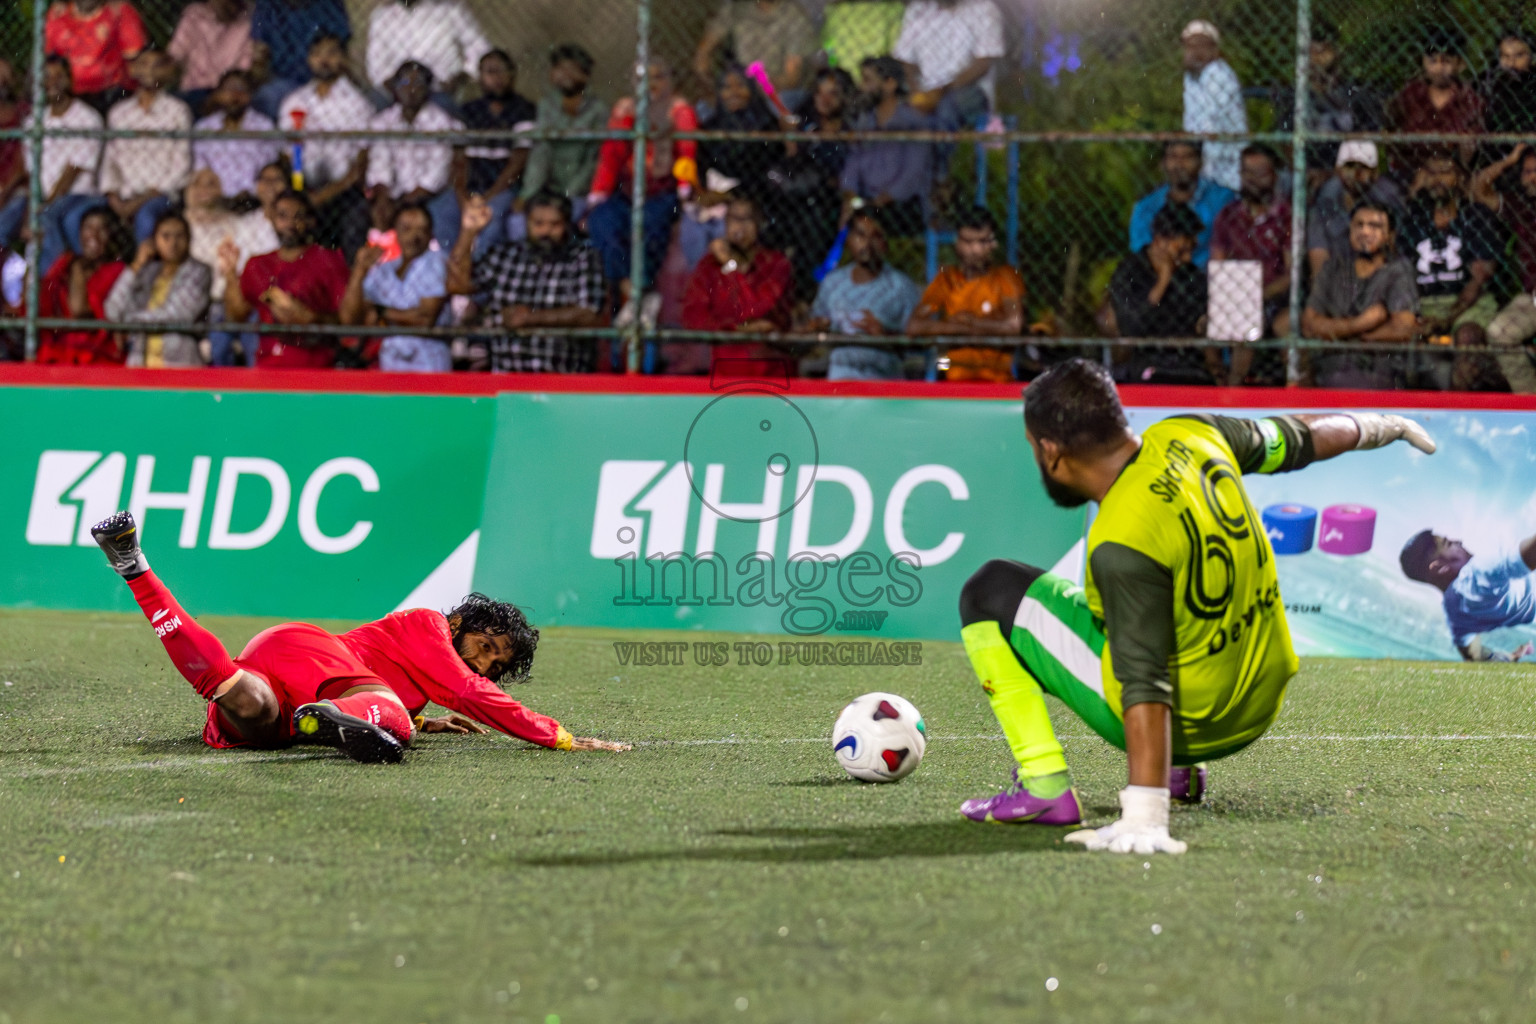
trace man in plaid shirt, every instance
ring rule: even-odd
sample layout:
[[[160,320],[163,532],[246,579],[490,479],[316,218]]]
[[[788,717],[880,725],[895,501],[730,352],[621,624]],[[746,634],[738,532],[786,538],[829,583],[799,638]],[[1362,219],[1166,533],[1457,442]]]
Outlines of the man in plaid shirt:
[[[543,191],[526,204],[527,239],[497,245],[476,262],[472,257],[476,238],[489,224],[494,212],[482,196],[471,196],[462,213],[460,234],[449,256],[447,275],[448,293],[481,295],[488,322],[498,323],[512,333],[490,339],[491,368],[495,372],[591,372],[595,365],[596,344],[593,339],[529,335],[528,330],[540,327],[595,328],[606,325],[607,290],[599,254],[573,234],[569,198],[557,193]]]

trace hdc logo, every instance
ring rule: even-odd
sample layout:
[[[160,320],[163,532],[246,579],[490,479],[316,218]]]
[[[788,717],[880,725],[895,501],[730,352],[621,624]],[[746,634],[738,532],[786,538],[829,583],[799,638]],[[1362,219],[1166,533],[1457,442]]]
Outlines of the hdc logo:
[[[47,450],[40,455],[24,537],[30,545],[94,546],[89,527],[120,509],[128,459],[122,452]],[[225,457],[221,461],[206,546],[211,549],[250,550],[265,546],[283,530],[292,502],[292,483],[286,470],[274,460],[256,457]],[[355,549],[368,537],[374,523],[361,519],[339,534],[326,534],[318,523],[318,510],[327,486],[340,477],[352,477],[365,493],[379,492],[378,474],[364,459],[342,456],[322,463],[304,482],[298,499],[297,526],[302,542],[321,554],[339,554]],[[135,462],[128,508],[142,525],[147,509],[179,510],[182,514],[178,545],[184,549],[197,546],[213,459],[203,454],[192,458],[186,491],[153,491],[156,456],[137,455]],[[261,477],[270,486],[270,503],[255,529],[237,531],[231,528],[241,477]]]
[[[669,466],[665,460],[609,460],[601,465],[590,547],[592,558],[663,557],[684,552],[693,505],[692,466],[680,461]],[[862,549],[874,525],[875,499],[867,478],[853,467],[832,465],[800,465],[795,491],[799,498],[790,511],[789,557],[832,555],[843,559]],[[777,552],[786,476],[770,465],[763,476],[762,499],[757,502],[724,502],[725,465],[713,463],[706,465],[693,547],[695,558],[715,552],[720,521],[757,523],[756,551],[771,557]],[[911,495],[924,483],[942,486],[952,501],[969,500],[969,486],[957,470],[939,463],[914,467],[901,475],[886,496],[881,519],[883,538],[890,553],[910,553],[926,568],[952,559],[964,542],[964,532],[948,532],[931,548],[921,548],[907,538],[903,519]],[[809,541],[817,489],[822,485],[842,486],[852,500],[853,516],[845,535],[833,544],[812,545]]]
[[[963,543],[964,533],[949,532],[932,548],[918,550],[906,535],[904,520],[908,500],[920,484],[942,485],[951,500],[969,500],[968,486],[958,472],[945,465],[923,465],[907,471],[894,484],[883,503],[882,530],[890,555],[884,559],[862,548],[874,525],[874,493],[865,475],[848,466],[801,464],[793,503],[783,505],[786,465],[770,460],[765,474],[761,502],[723,502],[724,464],[708,463],[704,469],[702,489],[696,488],[691,464],[644,460],[610,460],[601,466],[590,550],[593,557],[613,560],[621,572],[615,607],[729,605],[782,607],[781,624],[787,633],[803,636],[821,634],[834,627],[847,631],[879,630],[889,612],[867,610],[878,602],[909,608],[921,598],[920,568],[951,559]],[[809,540],[818,484],[844,487],[852,501],[852,520],[842,538],[831,544],[812,545]],[[716,548],[721,519],[757,525],[756,547],[730,563]],[[779,517],[791,515],[788,559],[777,562]],[[701,498],[692,554],[685,547],[693,506],[691,494]],[[834,596],[846,604],[841,622]]]

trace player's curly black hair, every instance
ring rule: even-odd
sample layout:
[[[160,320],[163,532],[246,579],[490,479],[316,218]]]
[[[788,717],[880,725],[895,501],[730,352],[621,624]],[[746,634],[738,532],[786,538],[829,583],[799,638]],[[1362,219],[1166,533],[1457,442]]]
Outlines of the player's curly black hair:
[[[507,668],[494,682],[522,682],[528,680],[540,632],[529,625],[522,611],[512,604],[496,601],[486,595],[476,592],[468,595],[454,608],[447,613],[450,620],[457,616],[457,628],[452,632],[456,647],[460,636],[466,633],[479,633],[489,636],[507,636],[511,641],[513,654]]]

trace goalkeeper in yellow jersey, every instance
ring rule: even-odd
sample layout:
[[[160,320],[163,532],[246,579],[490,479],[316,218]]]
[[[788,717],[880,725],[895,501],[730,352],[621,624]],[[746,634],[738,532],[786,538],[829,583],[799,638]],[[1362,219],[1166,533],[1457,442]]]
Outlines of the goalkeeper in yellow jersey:
[[[1105,740],[1127,752],[1129,784],[1120,792],[1121,818],[1112,824],[1067,835],[1091,850],[1182,853],[1187,845],[1168,835],[1170,797],[1197,803],[1205,789],[1205,762],[1233,754],[1262,735],[1278,715],[1288,680],[1297,669],[1268,537],[1242,486],[1241,474],[1288,472],[1351,450],[1378,448],[1400,439],[1429,454],[1436,445],[1418,424],[1398,416],[1372,413],[1284,415],[1255,420],[1203,415],[1170,416],[1138,436],[1130,428],[1107,370],[1079,358],[1056,366],[1030,384],[1025,395],[1024,426],[1047,492],[1059,506],[1100,505],[1088,533],[1086,586],[1081,587],[1041,569],[1006,560],[990,560],[968,580],[959,599],[965,648],[1017,761],[1013,785],[1000,794],[963,803],[962,814],[978,821],[1071,825],[1081,822],[1081,810],[1041,692],[1057,696]]]

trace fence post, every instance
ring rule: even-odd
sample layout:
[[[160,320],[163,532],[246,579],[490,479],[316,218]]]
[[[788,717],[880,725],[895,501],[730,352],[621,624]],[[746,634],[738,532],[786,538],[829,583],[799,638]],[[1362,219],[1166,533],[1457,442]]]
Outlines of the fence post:
[[[635,117],[633,149],[634,168],[632,182],[630,297],[637,313],[624,332],[625,370],[635,374],[640,368],[643,326],[639,313],[644,295],[645,246],[644,241],[644,209],[647,196],[647,135],[650,113],[649,87],[650,33],[651,7],[650,0],[639,0],[637,7],[637,36],[635,82]]]
[[[1306,145],[1309,110],[1310,16],[1310,0],[1298,0],[1296,40],[1295,91],[1293,109],[1293,159],[1290,292],[1288,340],[1293,343],[1286,348],[1286,380],[1288,386],[1297,386],[1300,377],[1299,352],[1294,343],[1301,335],[1302,287],[1306,257],[1306,203],[1308,194]]]
[[[46,269],[41,266],[42,167],[43,121],[47,104],[44,86],[44,69],[46,12],[49,5],[45,0],[33,0],[32,80],[31,97],[32,108],[27,145],[30,151],[32,171],[28,184],[29,198],[28,228],[32,241],[24,254],[27,262],[27,273],[25,293],[26,317],[24,359],[29,362],[35,360],[38,347],[37,317],[41,275]]]

